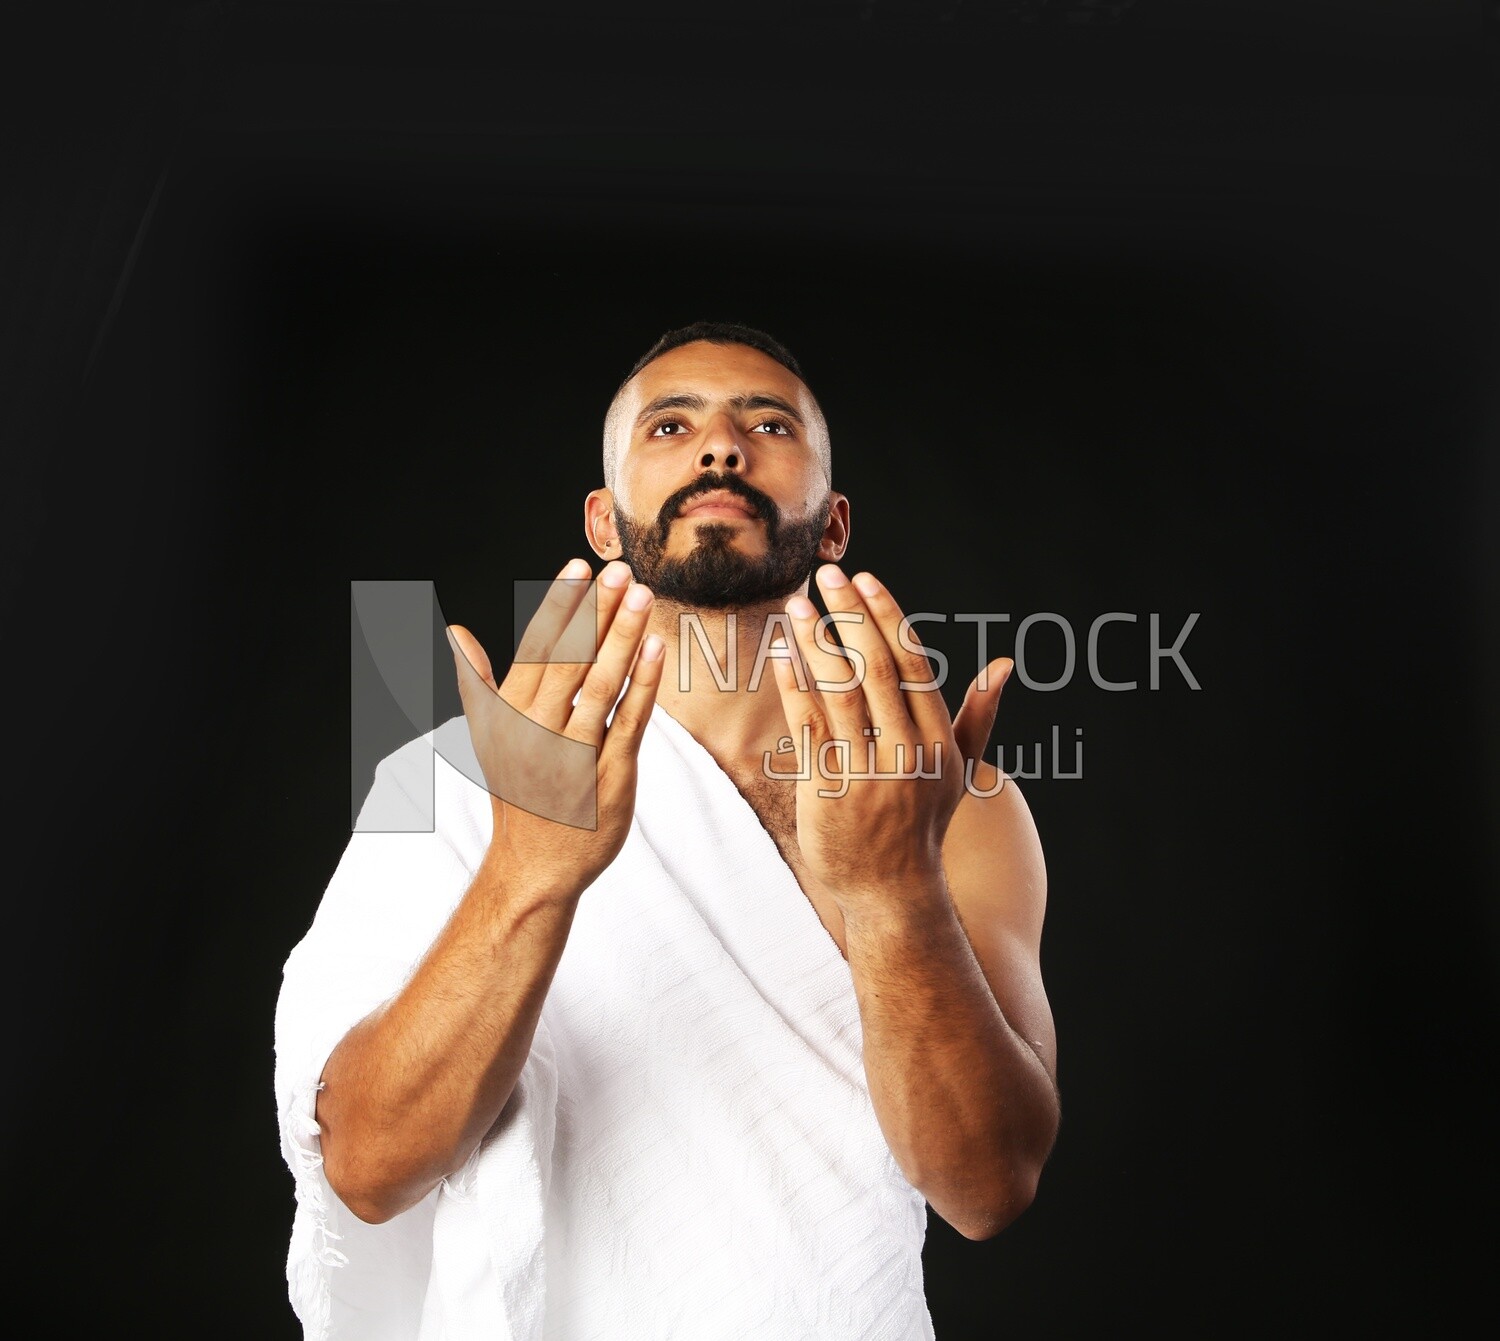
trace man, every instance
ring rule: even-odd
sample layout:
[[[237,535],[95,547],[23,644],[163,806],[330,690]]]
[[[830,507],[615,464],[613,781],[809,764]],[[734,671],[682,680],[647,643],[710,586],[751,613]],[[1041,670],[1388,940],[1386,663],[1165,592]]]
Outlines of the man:
[[[277,1017],[278,1095],[299,1204],[287,1271],[309,1337],[931,1337],[920,1280],[925,1203],[970,1239],[994,1236],[1030,1204],[1059,1124],[1054,1029],[1038,963],[1046,877],[1036,830],[1018,789],[981,761],[1010,661],[985,668],[951,721],[928,661],[891,593],[870,574],[844,575],[850,501],[832,489],[826,420],[789,352],[768,335],[742,326],[702,323],[663,336],[623,381],[605,419],[605,486],[586,498],[586,536],[605,566],[594,583],[582,559],[565,566],[502,680],[469,630],[450,627],[465,716],[470,777],[439,760],[433,834],[354,834],[307,936],[288,960]],[[441,729],[381,763],[372,795],[402,798],[402,762],[436,746]],[[814,574],[830,615],[821,622],[806,592]],[[587,651],[559,653],[582,630]]]

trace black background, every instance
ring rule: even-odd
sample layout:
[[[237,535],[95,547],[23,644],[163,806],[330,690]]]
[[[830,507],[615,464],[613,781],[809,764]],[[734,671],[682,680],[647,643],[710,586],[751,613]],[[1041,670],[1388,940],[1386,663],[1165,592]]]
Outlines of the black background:
[[[1011,746],[1084,730],[1085,779],[1026,782],[1051,875],[1044,966],[1059,1029],[1064,1128],[1034,1208],[996,1240],[971,1245],[934,1218],[925,1261],[937,1336],[1255,1333],[1292,1322],[1440,1324],[1475,1303],[1495,1258],[1496,873],[1500,354],[1497,321],[1497,26],[1490,2],[822,3],[592,7],[516,16],[483,4],[227,4],[22,8],[7,44],[5,608],[12,928],[8,1145],[15,1299],[43,1299],[59,1331],[141,1323],[149,1334],[295,1337],[281,1272],[293,1204],[271,1100],[271,1022],[282,960],[305,929],[349,832],[348,603],[352,578],[433,578],[447,616],[503,643],[511,579],[548,575],[577,553],[605,404],[626,366],[663,329],[705,316],[766,326],[795,351],[831,420],[837,486],[854,500],[849,567],[879,572],[909,609],[1010,613],[1060,615],[1076,630],[1080,665],[1057,693],[1008,687],[994,738]],[[1171,636],[1198,611],[1185,651],[1198,693],[1169,664],[1149,691],[1148,614]],[[1104,633],[1104,673],[1142,688],[1110,695],[1088,683],[1083,639],[1105,611],[1140,614]],[[1060,639],[1040,628],[1027,656],[1038,680],[1060,673]],[[970,666],[975,643],[952,628],[932,640]]]

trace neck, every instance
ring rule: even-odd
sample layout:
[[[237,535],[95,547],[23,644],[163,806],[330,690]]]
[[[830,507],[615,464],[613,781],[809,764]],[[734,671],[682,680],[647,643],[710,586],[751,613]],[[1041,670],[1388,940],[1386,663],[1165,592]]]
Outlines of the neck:
[[[787,732],[770,644],[778,636],[790,644],[791,632],[781,601],[735,610],[702,610],[659,599],[651,616],[651,627],[666,643],[664,672],[656,701],[724,765],[761,754]]]

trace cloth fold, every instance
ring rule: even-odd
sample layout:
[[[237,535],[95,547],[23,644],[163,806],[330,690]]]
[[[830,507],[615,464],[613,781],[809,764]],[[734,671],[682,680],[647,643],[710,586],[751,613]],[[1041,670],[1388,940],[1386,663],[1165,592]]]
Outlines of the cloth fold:
[[[312,926],[288,959],[277,1017],[277,1092],[284,1151],[298,1189],[287,1282],[308,1341],[400,1337],[447,1341],[487,1338],[802,1338],[906,1341],[933,1336],[920,1273],[926,1205],[897,1167],[879,1129],[864,1076],[859,1015],[849,968],[751,808],[705,749],[659,706],[642,740],[635,820],[619,857],[582,897],[516,1091],[467,1166],[411,1210],[381,1226],[363,1225],[344,1208],[322,1175],[312,1104],[323,1062],[346,1030],[402,985],[471,881],[489,839],[489,797],[440,756],[435,767],[433,834],[353,834]],[[461,716],[391,755],[375,772],[384,805],[435,742],[445,758],[468,743]]]

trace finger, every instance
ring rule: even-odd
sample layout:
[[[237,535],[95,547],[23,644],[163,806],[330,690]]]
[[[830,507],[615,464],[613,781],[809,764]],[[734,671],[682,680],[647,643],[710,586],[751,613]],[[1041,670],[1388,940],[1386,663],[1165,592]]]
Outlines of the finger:
[[[580,604],[554,649],[549,661],[552,665],[567,664],[591,665],[608,634],[617,610],[632,581],[631,569],[622,559],[607,564],[599,575],[591,599],[587,599]]]
[[[602,648],[624,597],[632,584],[633,576],[630,567],[622,560],[615,560],[605,565],[598,579],[596,598],[596,619],[594,645],[596,651]]]
[[[838,616],[838,635],[847,650],[854,655],[871,724],[882,729],[896,729],[907,735],[913,720],[900,685],[903,676],[887,643],[885,635],[858,589],[835,564],[826,564],[817,571],[817,581],[831,615]],[[886,604],[894,609],[894,601],[887,599]]]
[[[865,728],[871,725],[857,667],[839,653],[826,631],[820,629],[816,607],[806,597],[798,595],[789,599],[785,606],[801,658],[813,677],[812,687],[821,697],[822,713],[827,729],[840,738],[851,741],[861,738]]]
[[[615,707],[646,632],[654,596],[644,585],[632,584],[625,594],[595,661],[587,669],[576,694],[576,703],[571,703],[564,734],[597,745],[604,739],[606,720]],[[543,693],[550,692],[550,686],[544,684]]]
[[[962,759],[979,759],[986,749],[996,716],[1001,693],[1014,667],[1014,661],[1009,658],[999,658],[988,665],[986,674],[976,677],[967,690],[964,701],[952,726],[956,743]],[[980,689],[981,680],[987,681],[987,688]]]
[[[904,626],[904,613],[886,587],[869,572],[855,574],[851,584],[859,594],[896,673],[898,692],[902,693],[905,708],[921,734],[933,740],[941,740],[950,725],[947,708],[937,688],[931,666],[921,648],[920,640],[909,624]],[[932,689],[899,690],[902,682],[915,685],[933,685]]]
[[[466,627],[457,624],[447,626],[448,639],[454,654],[460,691],[463,695],[466,682],[472,685],[477,680],[493,691],[498,692],[490,659],[477,639]]]
[[[531,707],[532,716],[562,732],[573,710],[574,701],[607,637],[631,580],[630,568],[622,561],[615,561],[606,566],[590,595],[576,608],[568,625],[554,646],[535,690]]]
[[[530,708],[556,645],[590,590],[589,578],[591,570],[586,561],[576,557],[568,562],[551,584],[541,605],[528,624],[501,688],[502,695],[516,707],[526,710]]]
[[[797,650],[778,638],[771,645],[773,653],[784,650],[786,654],[772,657],[773,673],[780,697],[784,715],[797,751],[796,759],[799,773],[807,763],[801,756],[804,729],[810,745],[815,748],[828,738],[829,728],[820,697],[812,685],[812,677],[800,672],[793,659],[797,656]]]
[[[601,764],[606,767],[618,767],[622,761],[634,761],[655,702],[665,663],[665,644],[657,634],[649,634],[643,641],[629,675],[629,683],[615,708],[601,752]]]

